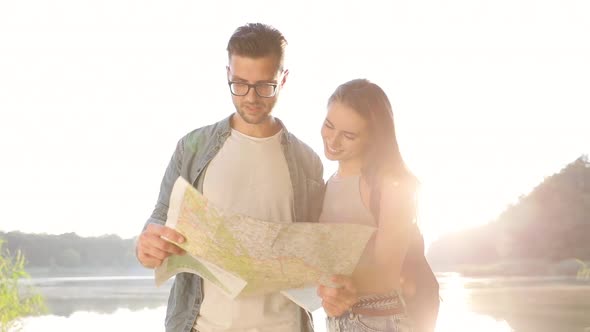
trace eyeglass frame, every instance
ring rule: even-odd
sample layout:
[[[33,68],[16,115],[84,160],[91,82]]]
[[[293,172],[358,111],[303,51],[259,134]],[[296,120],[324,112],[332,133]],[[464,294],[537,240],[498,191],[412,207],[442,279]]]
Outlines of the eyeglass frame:
[[[275,97],[277,93],[277,89],[280,84],[281,83],[260,82],[252,84],[246,82],[238,81],[232,81],[228,80],[228,86],[230,90],[230,93],[235,96],[242,97],[248,95],[251,89],[254,88],[256,95],[262,98],[271,98]],[[245,85],[249,88],[248,89],[245,94],[235,94],[232,88],[232,84],[240,84]],[[271,95],[269,96],[264,96],[259,93],[257,89],[258,86],[265,86],[271,86],[273,87],[273,91]]]
[[[252,84],[246,82],[240,81],[233,81],[228,79],[228,85],[230,92],[233,96],[242,97],[247,96],[252,88],[254,87],[255,94],[261,98],[272,98],[276,96],[278,90],[276,89],[283,83],[280,83],[288,73],[288,70],[280,70],[279,78],[277,83],[267,82],[260,82]],[[263,96],[258,93],[257,86],[259,85],[269,85],[274,87],[272,96]],[[241,95],[233,93],[231,85],[235,83],[247,85],[248,89],[245,94]],[[230,69],[227,65],[228,77]]]

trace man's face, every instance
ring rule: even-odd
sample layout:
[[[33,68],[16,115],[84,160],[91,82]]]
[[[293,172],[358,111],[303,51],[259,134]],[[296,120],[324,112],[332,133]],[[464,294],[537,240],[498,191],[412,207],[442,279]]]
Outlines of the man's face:
[[[246,96],[236,96],[232,94],[232,100],[240,117],[248,124],[260,124],[269,118],[271,112],[277,100],[280,89],[286,80],[287,72],[279,70],[279,62],[273,55],[259,58],[253,58],[236,55],[231,55],[227,72],[228,80],[234,82],[240,82],[252,84],[261,83],[274,83],[278,84],[276,93],[273,97],[267,98],[258,96],[253,86]]]

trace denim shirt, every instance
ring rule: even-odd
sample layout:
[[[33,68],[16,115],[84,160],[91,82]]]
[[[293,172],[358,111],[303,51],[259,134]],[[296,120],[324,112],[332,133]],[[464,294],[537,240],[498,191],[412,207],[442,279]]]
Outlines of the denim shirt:
[[[198,190],[202,192],[204,173],[205,169],[221,148],[231,133],[230,116],[220,122],[194,130],[182,138],[178,143],[176,149],[166,170],[161,185],[159,195],[155,208],[151,216],[144,225],[144,231],[149,223],[165,224],[172,188],[177,176],[182,176]],[[317,154],[287,131],[283,124],[277,119],[283,128],[281,143],[287,163],[292,185],[294,198],[292,211],[294,222],[317,222],[321,211],[324,185],[323,178],[323,166]],[[203,298],[202,293],[202,280],[199,276],[189,273],[178,273],[176,277],[169,296],[165,325],[167,332],[177,331],[190,332],[198,315]],[[308,313],[303,325],[312,330],[311,314]],[[170,256],[168,260],[174,260],[176,256]]]

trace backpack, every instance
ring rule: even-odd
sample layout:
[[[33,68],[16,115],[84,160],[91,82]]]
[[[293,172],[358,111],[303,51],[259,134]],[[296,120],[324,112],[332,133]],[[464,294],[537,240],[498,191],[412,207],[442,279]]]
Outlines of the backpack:
[[[413,332],[433,332],[435,328],[440,305],[439,288],[439,284],[424,255],[424,239],[417,225],[415,223],[410,230],[410,241],[401,271],[401,277],[415,286],[415,292],[412,296],[404,297],[405,302],[408,315],[414,324]]]

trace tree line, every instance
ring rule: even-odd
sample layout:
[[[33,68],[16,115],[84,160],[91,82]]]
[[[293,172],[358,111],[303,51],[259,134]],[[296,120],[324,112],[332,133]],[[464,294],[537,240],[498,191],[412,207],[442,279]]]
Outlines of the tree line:
[[[123,239],[116,235],[107,235],[95,237],[82,237],[74,233],[67,233],[59,235],[22,233],[23,232],[0,232],[0,239],[4,239],[4,247],[14,253],[20,250],[26,259],[26,267],[90,267],[94,268],[103,267],[137,267],[138,265],[135,255],[134,239]]]
[[[543,272],[548,264],[569,263],[573,268],[578,265],[577,260],[586,261],[590,260],[590,163],[587,155],[583,155],[570,163],[559,172],[546,178],[528,194],[520,197],[517,203],[509,206],[494,220],[485,225],[445,236],[432,244],[429,249],[428,258],[431,264],[443,270],[451,270],[458,265],[485,265],[512,262],[514,269],[523,269],[523,275],[533,270]],[[527,267],[522,262],[531,262]]]

